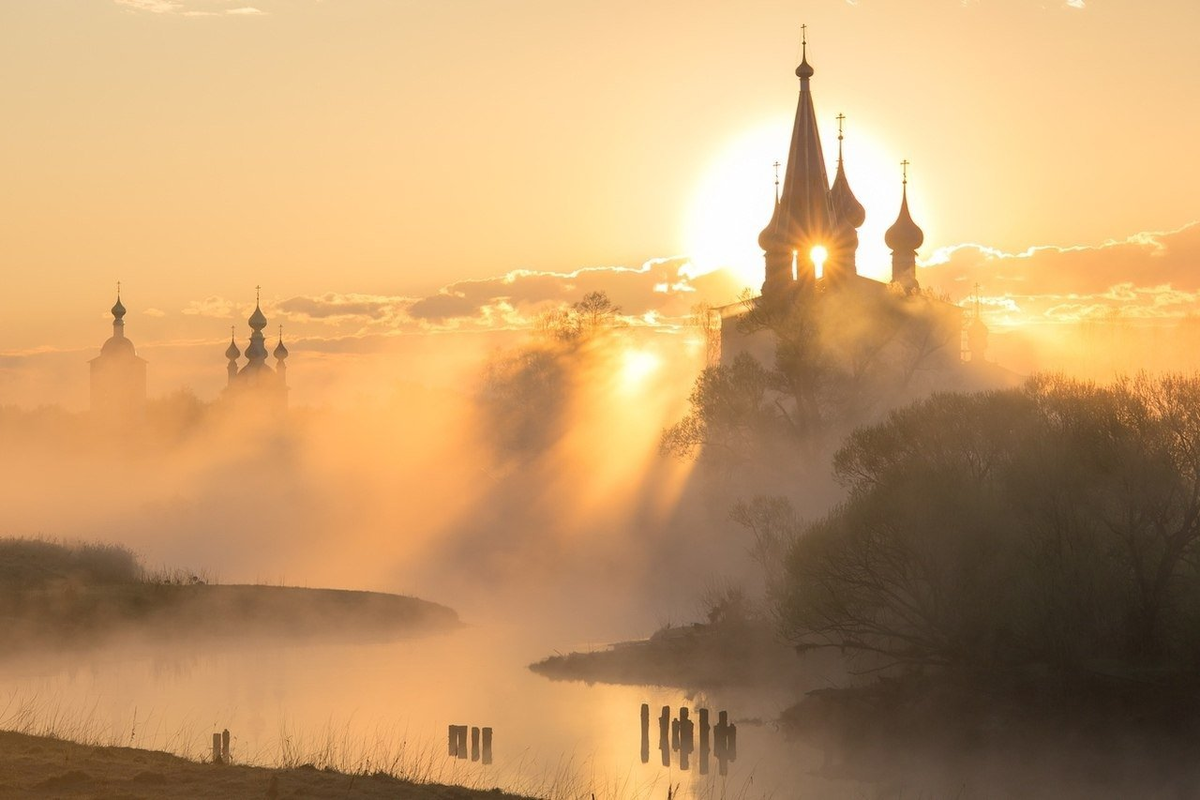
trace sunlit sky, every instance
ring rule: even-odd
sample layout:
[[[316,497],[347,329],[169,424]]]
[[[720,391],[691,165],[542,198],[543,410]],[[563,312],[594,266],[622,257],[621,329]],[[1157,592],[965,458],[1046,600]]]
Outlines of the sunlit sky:
[[[259,283],[270,315],[301,336],[376,330],[397,316],[354,317],[353,303],[413,302],[457,281],[490,279],[517,270],[564,272],[603,266],[639,267],[651,259],[735,260],[744,284],[761,281],[753,239],[766,220],[774,159],[782,159],[796,100],[800,24],[808,23],[814,94],[832,173],[837,113],[847,114],[847,165],[851,184],[868,209],[859,268],[884,277],[888,256],[878,240],[898,209],[900,158],[910,159],[912,212],[927,234],[922,257],[965,242],[1016,254],[1034,245],[1096,246],[1147,231],[1175,231],[1200,217],[1200,125],[1195,38],[1200,8],[1193,0],[814,0],[810,2],[482,0],[6,0],[0,4],[0,275],[0,353],[99,347],[116,280],[123,281],[131,337],[140,343],[221,340],[243,319]],[[294,310],[333,297],[344,315]]]

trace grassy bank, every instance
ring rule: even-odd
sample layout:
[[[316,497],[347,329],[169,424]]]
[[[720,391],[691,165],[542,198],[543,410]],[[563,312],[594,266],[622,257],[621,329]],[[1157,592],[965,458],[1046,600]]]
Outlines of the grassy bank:
[[[390,638],[447,629],[459,625],[457,614],[450,608],[417,598],[376,592],[255,585],[212,585],[187,572],[153,573],[144,570],[130,550],[110,545],[70,545],[38,540],[0,539],[0,633],[10,654],[29,647],[82,647],[117,633],[149,633],[160,639],[252,634],[289,637]]]
[[[284,769],[199,763],[165,753],[122,747],[100,747],[11,732],[0,732],[0,796],[7,798],[124,798],[131,800],[146,798],[218,798],[225,800],[301,797],[312,798],[388,798],[392,800],[464,800],[515,797],[496,790],[485,791],[444,785],[410,782],[377,771],[372,774],[349,774],[307,765]]]

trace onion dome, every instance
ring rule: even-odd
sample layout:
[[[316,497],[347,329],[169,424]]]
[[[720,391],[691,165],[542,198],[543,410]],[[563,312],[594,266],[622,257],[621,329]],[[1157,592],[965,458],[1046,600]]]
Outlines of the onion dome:
[[[806,48],[807,44],[806,37],[807,24],[801,26],[802,30],[802,61],[795,71],[796,76],[804,80],[812,77],[814,73],[814,69],[808,64],[806,56]]]
[[[282,361],[288,357],[288,350],[282,341],[282,337],[281,335],[279,341],[273,352],[273,356],[277,359]]]
[[[860,228],[865,221],[866,214],[865,209],[855,196],[849,186],[839,152],[838,170],[831,191],[831,204],[838,220],[854,228]]]
[[[758,241],[760,248],[767,253],[780,249],[789,249],[786,232],[781,223],[780,203],[777,197],[772,216],[768,224],[759,234]]]
[[[256,331],[261,331],[267,326],[267,320],[258,303],[256,301],[256,307],[248,321],[251,328]]]
[[[888,247],[894,252],[916,251],[923,244],[924,238],[923,231],[912,220],[907,203],[906,185],[902,197],[902,204],[897,220],[885,233],[885,241]]]
[[[240,357],[241,353],[232,337],[231,336],[231,341],[225,352],[226,359],[235,360]]]
[[[126,313],[126,309],[121,302],[119,293],[115,304],[111,310],[111,312],[115,320],[122,320]]]

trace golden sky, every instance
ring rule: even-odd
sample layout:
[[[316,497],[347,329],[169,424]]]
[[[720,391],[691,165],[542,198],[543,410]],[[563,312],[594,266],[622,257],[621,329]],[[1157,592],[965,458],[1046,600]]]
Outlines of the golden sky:
[[[1002,292],[1009,259],[983,258],[993,269],[953,272],[950,254],[1023,253],[1036,245],[1112,254],[1105,243],[1184,228],[1200,217],[1200,52],[1193,43],[1200,13],[1194,0],[912,0],[717,1],[589,0],[5,0],[0,3],[0,276],[0,403],[6,402],[6,369],[33,351],[63,351],[83,359],[104,340],[115,281],[123,281],[129,335],[140,347],[214,346],[212,385],[223,379],[222,351],[231,323],[243,334],[257,283],[268,315],[304,344],[444,326],[485,328],[519,323],[523,308],[611,285],[628,310],[682,313],[697,293],[667,298],[704,260],[715,227],[722,242],[747,240],[747,263],[705,285],[712,301],[724,302],[761,267],[752,242],[767,218],[773,159],[782,158],[796,101],[799,25],[808,23],[814,95],[832,171],[837,113],[847,114],[847,175],[868,212],[859,269],[886,276],[886,253],[876,239],[898,210],[900,158],[910,159],[912,212],[928,236],[921,255],[956,300],[976,278]],[[1199,263],[1174,259],[1172,275],[1130,282],[1194,292]],[[1054,292],[1073,293],[1065,274],[1088,275],[1091,262],[1078,258],[1056,272]],[[543,276],[611,265],[639,271],[577,277]],[[1018,295],[1038,297],[1042,272],[1028,270]],[[1132,246],[1150,270],[1156,248]],[[657,287],[666,304],[642,302]]]

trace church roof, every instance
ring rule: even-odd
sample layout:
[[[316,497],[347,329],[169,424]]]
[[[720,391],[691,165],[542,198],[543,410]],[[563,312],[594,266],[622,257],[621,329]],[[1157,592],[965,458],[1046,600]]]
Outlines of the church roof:
[[[796,249],[807,240],[828,234],[832,229],[833,216],[829,201],[829,183],[809,84],[814,71],[806,60],[806,42],[802,64],[795,71],[801,82],[800,94],[782,189],[775,213],[759,238],[766,251],[768,243],[783,249]]]

